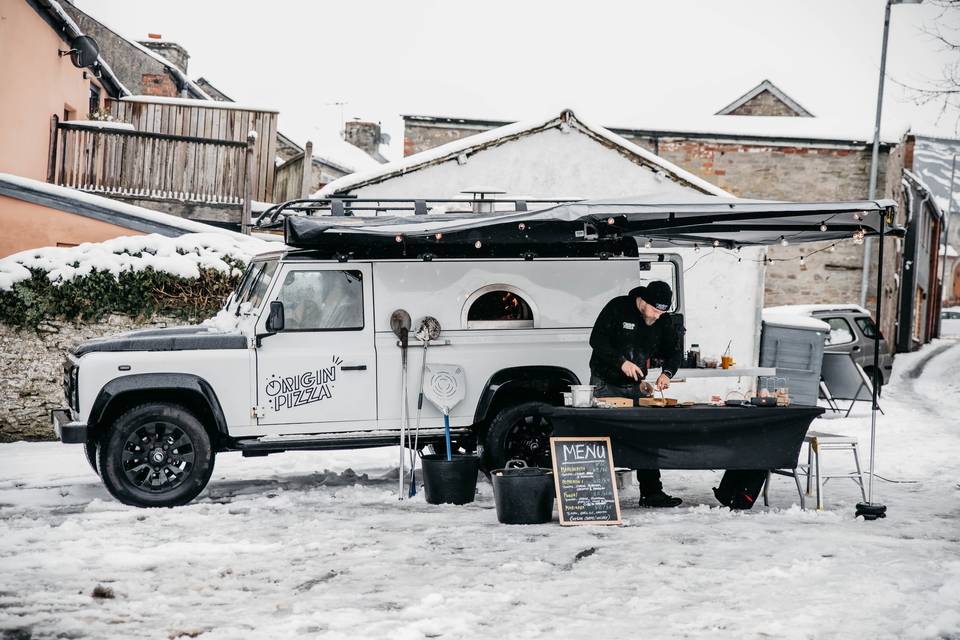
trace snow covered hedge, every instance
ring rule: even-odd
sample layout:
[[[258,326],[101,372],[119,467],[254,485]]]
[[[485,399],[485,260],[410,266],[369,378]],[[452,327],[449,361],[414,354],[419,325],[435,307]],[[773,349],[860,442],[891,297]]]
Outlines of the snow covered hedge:
[[[253,238],[209,233],[195,233],[172,238],[155,234],[117,238],[100,243],[89,243],[69,248],[51,247],[21,252],[0,260],[0,323],[18,327],[36,327],[46,320],[60,318],[82,321],[96,321],[112,313],[140,317],[161,314],[187,319],[195,319],[212,315],[235,286],[247,262],[256,254],[276,248],[276,244]]]

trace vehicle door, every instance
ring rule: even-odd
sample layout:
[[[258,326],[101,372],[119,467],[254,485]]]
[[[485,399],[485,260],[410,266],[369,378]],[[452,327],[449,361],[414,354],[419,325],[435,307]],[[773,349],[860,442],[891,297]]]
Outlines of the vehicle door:
[[[848,318],[841,316],[822,316],[818,318],[830,325],[830,331],[826,338],[825,350],[832,352],[851,353],[855,361],[863,366],[865,362],[863,343],[858,332],[851,324]],[[871,344],[870,349],[871,362],[873,349]]]
[[[350,430],[376,421],[376,360],[375,356],[371,268],[369,264],[294,264],[283,265],[268,298],[268,303],[278,301],[283,304],[284,322],[282,330],[262,338],[257,350],[257,405],[260,412],[259,425],[297,425],[297,432]],[[258,333],[265,334],[271,304],[265,304],[258,323]]]

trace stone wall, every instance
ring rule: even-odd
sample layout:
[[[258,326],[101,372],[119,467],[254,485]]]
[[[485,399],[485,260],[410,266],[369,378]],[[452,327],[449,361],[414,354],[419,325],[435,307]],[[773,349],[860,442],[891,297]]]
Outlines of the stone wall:
[[[0,323],[0,366],[7,374],[4,391],[0,396],[0,442],[28,440],[54,439],[49,416],[50,409],[64,408],[66,404],[62,389],[63,363],[67,350],[79,343],[92,338],[139,328],[153,328],[184,323],[170,318],[135,319],[125,316],[114,315],[96,324],[76,324],[66,321],[48,322],[40,326],[39,330],[13,328]]]
[[[474,127],[440,127],[427,124],[421,125],[406,122],[404,128],[404,156],[408,156],[494,128],[494,126]]]
[[[796,117],[800,115],[785,103],[768,90],[764,90],[751,99],[725,115],[758,116],[767,116]]]

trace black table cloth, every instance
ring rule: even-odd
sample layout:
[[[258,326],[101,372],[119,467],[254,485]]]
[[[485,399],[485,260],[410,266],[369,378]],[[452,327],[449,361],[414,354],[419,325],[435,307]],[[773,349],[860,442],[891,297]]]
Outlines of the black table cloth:
[[[791,469],[797,466],[800,449],[812,420],[824,412],[823,408],[808,406],[769,407],[719,407],[708,405],[675,407],[647,407],[610,409],[555,407],[545,408],[542,413],[553,423],[553,436],[610,436],[615,466],[638,469]]]

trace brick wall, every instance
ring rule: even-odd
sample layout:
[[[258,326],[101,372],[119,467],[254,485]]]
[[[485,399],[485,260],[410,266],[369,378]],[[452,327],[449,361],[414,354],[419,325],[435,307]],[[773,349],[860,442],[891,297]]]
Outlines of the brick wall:
[[[143,74],[141,83],[142,95],[169,97],[178,97],[179,95],[175,84],[170,76],[166,74]]]
[[[760,93],[745,103],[724,115],[759,116],[779,116],[796,117],[799,115],[792,109],[768,90],[765,90]]]

